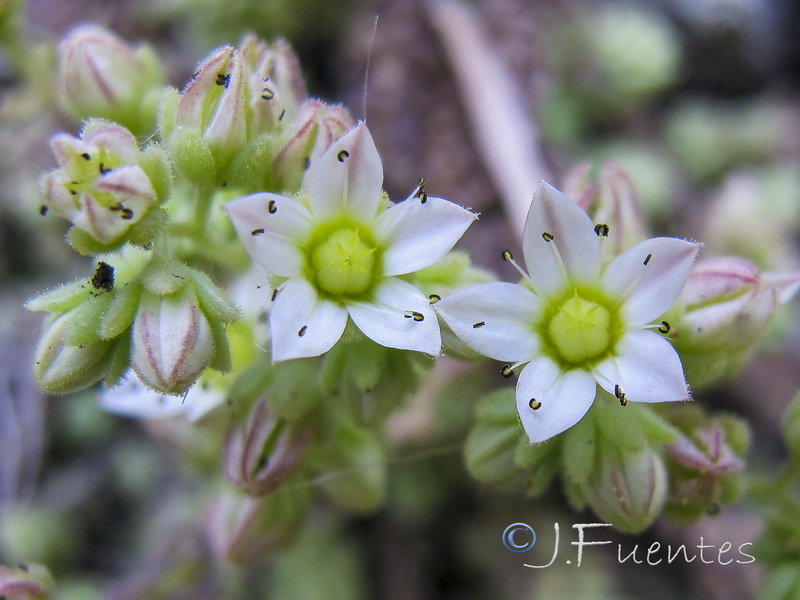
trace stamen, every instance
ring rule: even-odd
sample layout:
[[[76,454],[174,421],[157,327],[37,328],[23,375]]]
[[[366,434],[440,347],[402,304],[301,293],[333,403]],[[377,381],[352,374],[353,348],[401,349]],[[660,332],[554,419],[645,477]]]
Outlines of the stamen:
[[[622,389],[622,388],[619,384],[615,384],[614,391],[615,396],[619,401],[621,406],[627,406],[627,399],[625,394]]]
[[[265,229],[264,228],[260,228],[258,229],[252,230],[251,233],[252,236],[256,236],[261,235],[265,233]]]
[[[544,241],[549,243],[553,241],[554,239],[554,235],[548,232],[543,232],[542,235],[542,239],[543,237]]]
[[[500,372],[502,377],[506,378],[510,378],[514,375],[514,371],[511,365],[507,364],[502,367]]]
[[[341,150],[337,155],[337,159],[340,163],[344,163],[345,159],[349,157],[350,153],[346,150]]]
[[[84,160],[89,161],[91,160],[91,155],[87,152],[85,152],[80,155]]]
[[[671,326],[670,325],[667,321],[663,320],[662,319],[661,325],[662,326],[658,327],[658,331],[663,334],[667,334],[671,330]]]
[[[277,204],[275,200],[270,200],[268,204],[268,210],[269,214],[275,214],[277,211]]]
[[[39,211],[41,216],[43,216],[47,215],[49,208],[49,207],[45,205],[41,205]]]
[[[429,296],[429,300],[430,304],[435,304],[435,303],[440,301],[442,297],[436,294],[432,294],[430,295]]]
[[[542,403],[534,398],[531,398],[529,402],[529,407],[533,410],[537,410],[542,407]]]
[[[301,327],[297,334],[299,337],[303,337],[307,331],[307,326],[305,325]]]
[[[223,87],[227,89],[229,86],[231,78],[231,74],[223,74],[219,73],[216,78],[216,84]]]
[[[269,88],[267,87],[263,87],[265,88],[262,88],[261,98],[268,101],[269,100],[273,99],[275,96],[275,92]]]
[[[270,300],[274,302],[280,290],[278,289],[280,288],[274,288],[271,295]]]
[[[501,254],[502,259],[507,262],[509,262],[513,261],[513,256],[511,252],[507,250],[503,250]]]
[[[413,319],[416,322],[420,322],[424,321],[424,315],[421,313],[414,311],[406,311],[404,315],[405,318]]]
[[[535,292],[536,289],[534,284],[527,273],[516,263],[511,252],[507,250],[504,250],[501,255],[504,261],[509,262],[517,270],[524,280],[528,283],[531,288]]]
[[[607,237],[609,233],[609,226],[604,223],[595,225],[594,230],[595,234],[600,237]]]
[[[481,322],[474,323],[473,326],[474,329],[477,329],[482,327],[485,326],[485,322],[483,321],[479,321]]]
[[[134,217],[134,213],[132,209],[126,208],[122,208],[122,219],[126,220],[130,220]]]
[[[414,198],[419,198],[421,204],[425,204],[428,198],[424,188],[425,182],[424,177],[421,177],[418,183],[417,189],[415,191],[412,196]]]
[[[649,262],[652,257],[652,254],[648,254],[644,260],[642,264],[645,266],[647,266]]]

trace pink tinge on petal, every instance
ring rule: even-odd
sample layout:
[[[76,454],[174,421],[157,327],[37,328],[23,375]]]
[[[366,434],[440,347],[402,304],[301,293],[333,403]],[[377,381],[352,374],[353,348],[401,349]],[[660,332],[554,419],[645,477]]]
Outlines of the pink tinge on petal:
[[[362,122],[348,133],[332,144],[316,163],[312,163],[303,182],[309,191],[309,200],[312,214],[318,219],[345,213],[354,218],[368,220],[375,218],[382,200],[383,170],[379,154],[366,124]]]
[[[525,264],[537,295],[550,296],[560,293],[567,284],[595,283],[599,275],[601,260],[601,250],[600,239],[594,231],[594,226],[586,213],[562,193],[546,182],[541,182],[534,195],[526,222],[523,237],[523,248]]]
[[[540,357],[530,362],[521,372],[516,391],[517,408],[520,419],[531,444],[541,443],[570,428],[583,418],[593,403],[596,393],[596,384],[593,378],[588,372],[578,369],[562,372],[556,363],[546,357]]]
[[[198,128],[202,127],[204,104],[204,97],[218,85],[217,81],[220,74],[224,74],[225,66],[234,50],[232,46],[224,45],[211,52],[198,67],[196,73],[182,91],[176,114],[177,124]]]
[[[127,129],[113,123],[104,123],[100,125],[92,123],[90,128],[86,130],[85,139],[85,143],[98,148],[102,148],[119,158],[123,164],[132,165],[137,164],[140,153],[138,142],[132,133]]]

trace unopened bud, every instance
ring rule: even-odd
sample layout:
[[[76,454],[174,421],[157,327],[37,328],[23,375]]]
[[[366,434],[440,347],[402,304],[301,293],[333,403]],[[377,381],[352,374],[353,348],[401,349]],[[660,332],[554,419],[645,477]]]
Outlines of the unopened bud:
[[[592,473],[584,489],[588,502],[599,517],[620,530],[633,533],[646,529],[659,515],[666,499],[667,489],[667,473],[661,456],[648,446],[637,452],[624,452],[610,444],[603,444],[600,449],[597,468]]]
[[[149,46],[134,47],[111,32],[96,25],[90,24],[75,27],[60,44],[59,94],[64,110],[77,121],[93,117],[108,119],[119,123],[140,134],[147,133],[154,128],[158,92],[165,83],[157,57]]]
[[[716,257],[697,262],[692,269],[677,305],[682,312],[678,318],[672,319],[670,336],[682,359],[687,378],[693,386],[707,385],[731,375],[743,364],[773,317],[778,306],[792,297],[800,285],[800,273],[774,275],[761,273],[752,263],[740,258]]]
[[[298,426],[276,416],[265,400],[260,400],[252,408],[243,429],[236,427],[229,432],[225,447],[225,472],[228,479],[248,494],[254,496],[263,496],[280,486],[294,471],[311,436],[311,429]]]
[[[155,390],[168,394],[179,394],[189,388],[210,364],[214,354],[214,347],[211,328],[191,288],[185,288],[178,293],[166,296],[144,294],[133,326],[131,356],[131,366],[143,382]]]
[[[565,186],[565,193],[587,212],[597,225],[596,234],[604,239],[604,248],[608,247],[612,255],[617,255],[649,237],[649,232],[642,208],[631,180],[627,174],[618,166],[612,163],[605,163],[599,169],[587,162],[575,168],[568,174]]]
[[[54,587],[54,582],[50,573],[45,567],[34,564],[20,564],[17,568],[13,569],[0,565],[0,598],[8,600],[46,600],[50,598]]]
[[[152,209],[167,198],[170,182],[169,166],[165,155],[154,147],[140,153],[136,138],[126,129],[118,125],[101,121],[89,121],[79,138],[59,133],[52,138],[51,146],[60,167],[44,176],[42,183],[44,199],[41,214],[53,212],[71,221],[75,227],[84,233],[83,237],[71,235],[71,240],[78,250],[88,254],[99,252],[96,244],[114,247],[134,236],[134,231],[158,225],[145,218]],[[136,241],[147,243],[151,237],[143,234],[145,239]]]
[[[206,518],[206,531],[212,550],[217,557],[236,562],[247,562],[285,545],[290,542],[303,522],[309,498],[307,488],[297,487],[259,498],[247,496],[236,490],[229,490],[219,494],[213,501]]]

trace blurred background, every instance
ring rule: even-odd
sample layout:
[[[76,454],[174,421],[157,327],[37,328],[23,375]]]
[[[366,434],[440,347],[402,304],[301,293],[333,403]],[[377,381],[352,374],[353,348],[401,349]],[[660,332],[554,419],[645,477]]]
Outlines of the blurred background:
[[[494,147],[480,131],[482,117],[515,114],[531,155],[530,181],[545,177],[559,187],[579,163],[614,161],[630,175],[655,232],[701,240],[706,254],[743,255],[764,270],[800,269],[800,5],[792,0],[654,0],[650,1],[486,0],[456,5],[420,0],[28,0],[26,26],[42,55],[21,58],[52,65],[52,44],[78,22],[97,21],[131,41],[148,41],[159,51],[172,85],[181,87],[204,56],[220,43],[236,44],[245,32],[288,39],[299,55],[311,95],[348,105],[357,118],[366,118],[383,159],[386,189],[393,200],[406,197],[424,175],[427,191],[481,212],[480,221],[461,241],[475,263],[511,280],[517,275],[499,259],[501,249],[514,248],[523,224],[511,225]],[[758,503],[743,501],[689,527],[661,521],[640,537],[604,531],[595,538],[614,542],[586,549],[581,568],[575,566],[572,523],[595,523],[592,513],[573,514],[557,488],[532,502],[514,491],[476,484],[463,467],[460,444],[472,420],[472,386],[497,387],[496,365],[464,368],[467,384],[443,391],[421,416],[415,403],[387,426],[393,441],[386,506],[377,513],[355,517],[339,514],[319,502],[293,546],[265,553],[263,563],[242,572],[211,560],[203,530],[203,477],[219,467],[219,442],[190,431],[137,422],[101,412],[94,392],[44,398],[31,378],[31,359],[41,316],[24,311],[21,303],[36,292],[84,274],[91,264],[63,244],[66,223],[38,221],[40,173],[55,166],[47,140],[56,131],[76,132],[79,127],[31,89],[47,89],[47,78],[22,86],[12,54],[0,55],[0,313],[0,563],[37,562],[49,566],[63,599],[195,598],[411,599],[744,599],[754,597],[763,577],[757,561],[751,565],[707,563],[618,564],[617,544],[625,557],[638,544],[640,561],[651,543],[687,545],[755,542],[762,524]],[[778,434],[782,410],[800,387],[800,335],[796,305],[786,306],[756,356],[735,379],[702,395],[707,408],[740,414],[754,427],[749,469],[769,476],[784,455]],[[500,543],[506,525],[519,521],[530,523],[541,536],[533,553],[514,555]],[[551,568],[531,570],[522,563],[547,564],[553,551],[555,521],[561,525],[561,555]],[[511,86],[514,106],[480,102],[493,96],[497,86]],[[458,11],[465,6],[481,37],[459,29]],[[473,59],[488,52],[499,58],[500,71]]]

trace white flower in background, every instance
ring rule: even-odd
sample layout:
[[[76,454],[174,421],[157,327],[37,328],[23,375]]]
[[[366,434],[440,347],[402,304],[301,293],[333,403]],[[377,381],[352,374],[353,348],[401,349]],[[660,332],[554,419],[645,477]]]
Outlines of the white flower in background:
[[[438,314],[469,347],[491,358],[512,363],[503,368],[503,375],[510,376],[515,368],[525,365],[519,376],[516,394],[519,416],[531,443],[540,443],[572,427],[586,414],[595,398],[597,384],[621,401],[656,402],[689,400],[689,393],[678,354],[660,334],[670,330],[667,321],[650,324],[672,306],[683,288],[700,246],[681,239],[661,237],[643,241],[603,265],[601,249],[603,238],[614,233],[604,224],[595,225],[577,205],[544,181],[535,192],[523,233],[523,252],[528,271],[519,284],[499,282],[482,284],[459,291],[435,304]],[[503,256],[516,266],[509,252]]]
[[[205,385],[202,380],[192,387],[182,396],[164,394],[153,390],[144,384],[131,369],[118,386],[102,389],[99,395],[101,407],[114,414],[141,419],[161,419],[181,417],[191,422],[197,421],[223,403],[225,396],[223,392],[213,387]]]
[[[452,248],[477,215],[448,201],[427,196],[421,186],[405,201],[388,206],[382,191],[383,173],[380,158],[366,124],[361,123],[333,144],[307,171],[302,191],[294,199],[271,193],[258,193],[233,201],[225,207],[242,241],[255,262],[281,281],[270,315],[273,361],[320,355],[330,349],[342,336],[349,317],[367,337],[386,347],[413,350],[435,355],[441,351],[441,338],[438,322],[429,300],[418,288],[400,278],[434,263]]]

